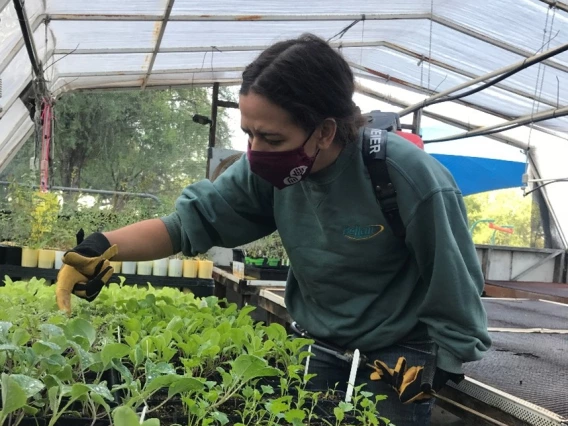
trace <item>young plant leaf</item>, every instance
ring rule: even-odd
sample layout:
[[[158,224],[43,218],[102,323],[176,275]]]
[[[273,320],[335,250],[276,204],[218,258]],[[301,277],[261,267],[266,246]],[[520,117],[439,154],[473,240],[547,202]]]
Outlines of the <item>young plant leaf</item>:
[[[87,385],[89,388],[91,392],[91,396],[93,397],[96,395],[104,398],[110,401],[114,401],[114,398],[107,386],[105,381],[102,382],[98,384],[91,384]]]
[[[24,329],[17,328],[14,332],[12,336],[12,342],[14,345],[21,346],[25,345],[29,340],[32,336]]]
[[[44,337],[44,339],[48,340],[51,336],[60,336],[64,335],[64,330],[60,327],[56,325],[50,324],[41,324],[39,328]]]
[[[22,408],[24,412],[24,413],[29,416],[36,416],[36,415],[39,411],[39,409],[31,406],[30,405],[26,405]]]
[[[339,407],[334,407],[333,411],[338,423],[341,423],[343,421],[345,414],[345,412]]]
[[[118,343],[112,343],[104,346],[101,352],[101,358],[104,365],[106,366],[110,365],[111,361],[114,359],[121,359],[126,356],[130,353],[130,347],[124,344]]]
[[[271,395],[274,394],[274,390],[272,386],[268,385],[261,385],[261,387],[263,394]]]
[[[91,396],[92,401],[96,404],[103,407],[106,411],[108,414],[111,410],[110,407],[107,403],[102,396],[96,393],[92,393]]]
[[[277,416],[283,413],[288,410],[289,410],[290,406],[290,397],[286,396],[282,397],[272,400],[265,404],[266,409],[273,415]]]
[[[25,406],[27,399],[26,393],[19,384],[19,383],[6,373],[2,373],[1,377],[2,391],[2,413],[6,415],[20,409]]]
[[[222,426],[227,424],[228,422],[229,424],[229,420],[226,414],[218,411],[214,411],[211,415],[213,418],[214,419],[219,422]]]
[[[156,377],[147,383],[144,390],[149,393],[162,388],[170,386],[181,378],[181,376],[174,374],[167,374],[169,375],[164,375]]]
[[[146,373],[147,381],[152,381],[156,377],[162,375],[175,375],[176,371],[174,367],[170,364],[165,362],[154,363],[150,360],[146,360]]]
[[[115,409],[112,414],[113,421],[115,425],[126,426],[140,426],[140,420],[138,416],[135,411],[131,408],[126,406],[120,406]]]
[[[200,381],[194,378],[183,377],[171,384],[168,391],[168,398],[170,398],[177,394],[193,391],[198,391],[204,389],[204,384]]]
[[[284,417],[286,421],[287,421],[293,424],[299,424],[301,425],[306,416],[306,414],[303,410],[299,409],[293,409],[286,412]]]
[[[241,381],[246,382],[255,378],[263,377],[276,376],[281,374],[280,370],[275,368],[269,367],[266,360],[262,358],[253,355],[243,354],[236,358],[232,364],[232,374],[238,377]]]
[[[80,383],[76,383],[72,385],[70,394],[73,399],[78,399],[85,395],[87,395],[90,389],[87,385]]]
[[[75,341],[80,344],[86,351],[91,346],[92,346],[96,339],[96,331],[94,327],[87,321],[81,318],[75,318],[69,322],[65,328],[65,333],[68,338]],[[88,347],[84,347],[83,344],[82,339],[86,339],[88,343]]]
[[[13,374],[9,377],[17,383],[24,392],[27,399],[32,397],[44,389],[45,385],[39,380],[26,375],[20,374]]]
[[[0,344],[0,351],[16,351],[20,349],[20,347],[16,345],[12,344]]]
[[[6,341],[7,339],[9,330],[13,325],[11,322],[0,321],[0,339]]]
[[[71,381],[73,378],[73,373],[72,366],[68,364],[65,364],[59,371],[55,373],[58,378],[63,381]]]

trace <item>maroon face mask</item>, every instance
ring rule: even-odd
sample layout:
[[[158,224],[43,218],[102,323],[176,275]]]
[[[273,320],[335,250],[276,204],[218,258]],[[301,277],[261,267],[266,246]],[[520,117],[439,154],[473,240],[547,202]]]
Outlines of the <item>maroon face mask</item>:
[[[247,156],[249,161],[252,172],[256,174],[270,183],[277,188],[281,189],[299,182],[308,175],[319,152],[319,149],[313,157],[309,157],[304,151],[304,147],[313,134],[313,130],[310,135],[301,146],[293,150],[281,152],[264,152],[251,150],[251,143],[248,144]]]

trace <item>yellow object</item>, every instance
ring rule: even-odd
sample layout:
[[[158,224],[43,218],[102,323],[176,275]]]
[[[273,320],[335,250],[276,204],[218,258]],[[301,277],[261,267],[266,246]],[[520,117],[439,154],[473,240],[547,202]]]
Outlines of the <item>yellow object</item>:
[[[39,249],[32,249],[27,247],[23,247],[25,248],[22,248],[22,255],[21,266],[24,267],[30,267],[34,268],[38,266],[39,253]]]
[[[38,259],[38,268],[52,269],[54,265],[55,259],[55,250],[41,249],[39,250]]]
[[[198,275],[199,278],[206,279],[210,279],[212,278],[213,266],[213,262],[208,260],[199,260]]]
[[[122,262],[116,261],[111,261],[110,264],[113,268],[115,273],[121,273]]]
[[[99,279],[106,284],[114,272],[109,260],[118,253],[118,248],[116,244],[107,249],[101,256],[91,258],[83,256],[75,252],[69,252],[63,256],[63,266],[60,270],[57,277],[56,292],[56,299],[59,309],[71,314],[71,292],[82,298],[88,297],[85,290],[74,292],[75,284],[86,284],[90,279],[94,277],[97,270],[103,271],[109,268],[105,274]],[[96,267],[103,261],[101,268]]]
[[[33,195],[34,204],[35,208],[31,214],[32,218],[32,227],[29,239],[29,244],[32,246],[39,247],[43,246],[50,237],[53,229],[53,225],[57,222],[57,219],[60,208],[59,202],[57,194],[46,192],[48,193],[36,192]]]
[[[183,262],[183,277],[188,278],[196,278],[198,273],[198,261],[194,259],[185,259]]]

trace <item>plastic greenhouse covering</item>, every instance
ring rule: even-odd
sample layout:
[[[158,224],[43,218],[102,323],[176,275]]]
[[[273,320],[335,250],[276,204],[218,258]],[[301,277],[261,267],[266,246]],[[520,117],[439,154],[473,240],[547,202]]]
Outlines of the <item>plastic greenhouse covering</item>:
[[[37,51],[43,65],[49,91],[56,97],[67,91],[83,89],[146,88],[196,84],[238,84],[243,68],[272,42],[311,32],[331,41],[350,63],[364,93],[402,108],[486,74],[519,62],[533,55],[568,43],[568,4],[561,0],[351,0],[347,2],[310,0],[211,0],[200,2],[193,0],[89,0],[25,0],[24,6]],[[466,129],[498,123],[557,109],[562,112],[568,105],[568,52],[564,52],[515,74],[494,86],[444,107],[437,105],[425,108],[424,113]],[[7,164],[32,130],[33,124],[21,99],[22,93],[34,77],[13,0],[0,0],[0,76],[3,88],[0,98],[0,170]],[[499,139],[522,150],[531,149],[534,170],[539,178],[566,178],[565,163],[568,154],[568,115],[556,117],[537,122],[531,130],[526,127],[501,133]],[[558,244],[566,246],[564,235],[568,230],[568,204],[564,201],[562,184],[548,185],[543,191],[559,233]]]

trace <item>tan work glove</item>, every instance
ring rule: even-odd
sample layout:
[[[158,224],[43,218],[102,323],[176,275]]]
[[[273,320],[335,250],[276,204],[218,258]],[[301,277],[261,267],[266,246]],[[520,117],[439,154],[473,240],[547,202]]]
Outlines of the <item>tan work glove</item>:
[[[114,270],[110,264],[110,260],[118,253],[118,246],[110,244],[103,234],[96,233],[89,236],[84,241],[80,241],[77,247],[65,253],[62,259],[64,264],[58,273],[56,287],[56,299],[59,309],[71,313],[71,293],[90,301],[94,300],[112,276]],[[81,231],[78,235],[78,240],[82,238]]]
[[[372,380],[380,380],[385,382],[391,386],[397,393],[401,402],[405,404],[416,402],[420,402],[431,398],[445,385],[448,380],[453,380],[456,384],[463,379],[463,375],[449,373],[436,367],[432,380],[423,380],[424,366],[414,366],[408,367],[406,358],[401,356],[398,359],[395,367],[391,369],[385,362],[378,360],[374,361],[374,371],[369,378]]]

